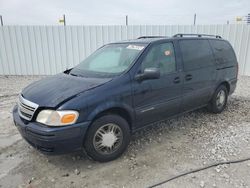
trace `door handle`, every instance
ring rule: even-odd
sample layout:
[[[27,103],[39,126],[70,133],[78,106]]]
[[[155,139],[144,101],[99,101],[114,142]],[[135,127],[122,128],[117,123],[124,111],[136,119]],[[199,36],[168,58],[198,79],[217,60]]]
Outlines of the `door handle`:
[[[192,79],[192,75],[189,74],[185,76],[185,80],[186,80],[188,81]]]
[[[180,77],[175,77],[173,82],[176,83],[180,83]]]

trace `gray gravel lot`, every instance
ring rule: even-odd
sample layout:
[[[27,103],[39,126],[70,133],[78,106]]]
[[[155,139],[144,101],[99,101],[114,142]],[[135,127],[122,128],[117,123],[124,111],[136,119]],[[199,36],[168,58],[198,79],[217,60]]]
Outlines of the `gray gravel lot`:
[[[0,183],[0,187],[118,187],[145,187],[185,171],[199,167],[202,167],[215,162],[250,157],[250,77],[240,77],[238,83],[236,91],[229,99],[228,105],[224,112],[220,114],[210,114],[204,108],[184,115],[178,118],[156,124],[133,135],[132,140],[127,152],[120,158],[114,161],[107,163],[101,163],[95,162],[89,159],[81,152],[72,154],[57,156],[48,156],[41,154],[28,145],[20,136],[12,121],[11,111],[17,99],[17,95],[24,86],[42,77],[34,76],[0,76]],[[242,163],[218,166],[199,172],[185,176],[162,185],[161,187],[250,187],[250,160]]]

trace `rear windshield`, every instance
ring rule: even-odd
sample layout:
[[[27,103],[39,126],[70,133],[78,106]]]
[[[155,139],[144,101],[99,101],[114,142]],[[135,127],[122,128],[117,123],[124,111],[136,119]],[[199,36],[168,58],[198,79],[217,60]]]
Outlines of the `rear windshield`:
[[[236,57],[234,52],[231,46],[228,42],[221,40],[209,40],[210,43],[213,49],[216,60],[216,62],[220,64],[229,62],[233,63],[237,63]]]

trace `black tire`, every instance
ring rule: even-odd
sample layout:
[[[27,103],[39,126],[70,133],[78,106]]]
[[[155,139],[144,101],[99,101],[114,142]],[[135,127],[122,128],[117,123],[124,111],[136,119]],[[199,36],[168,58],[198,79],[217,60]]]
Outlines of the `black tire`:
[[[209,104],[208,105],[208,110],[213,113],[221,113],[225,108],[227,104],[228,95],[228,91],[225,85],[220,85],[216,90]],[[223,104],[219,105],[218,104],[217,102],[219,94],[221,93],[219,92],[224,92],[225,96],[225,100]]]
[[[101,162],[107,162],[115,159],[122,155],[126,149],[130,141],[130,131],[129,126],[127,121],[121,117],[117,115],[105,115],[95,120],[91,125],[86,135],[86,138],[84,144],[85,149],[88,155],[94,160]],[[102,151],[99,152],[96,148],[94,143],[97,141],[93,140],[97,138],[97,131],[103,128],[104,127],[109,125],[110,124],[115,125],[119,127],[119,132],[122,132],[122,138],[117,147],[112,153],[105,153],[107,154],[102,153]],[[100,139],[103,140],[105,139]]]

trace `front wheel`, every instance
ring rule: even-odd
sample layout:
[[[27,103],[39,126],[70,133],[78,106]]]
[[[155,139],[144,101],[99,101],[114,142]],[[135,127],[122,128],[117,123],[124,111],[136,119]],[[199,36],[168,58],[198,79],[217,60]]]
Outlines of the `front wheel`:
[[[209,111],[215,113],[221,113],[225,108],[227,103],[228,95],[228,91],[226,87],[224,86],[226,85],[222,85],[218,87],[215,92],[212,99],[211,100],[208,106]]]
[[[87,133],[87,136],[84,144],[87,154],[96,161],[105,162],[113,160],[119,157],[126,149],[129,143],[130,139],[130,133],[129,126],[126,120],[121,117],[117,115],[104,115],[93,122]]]

